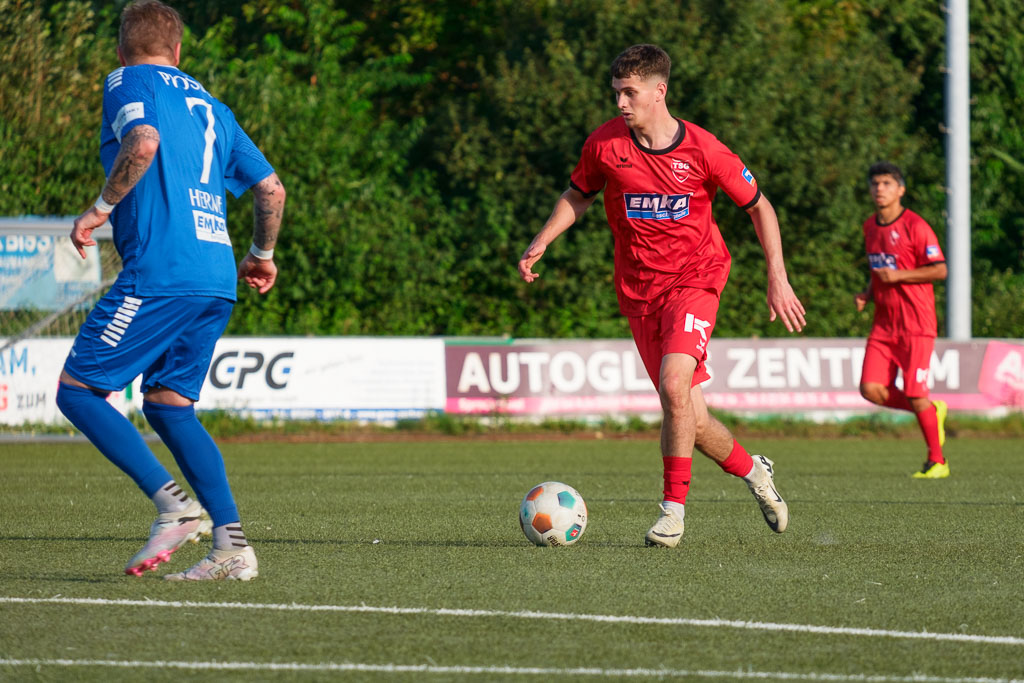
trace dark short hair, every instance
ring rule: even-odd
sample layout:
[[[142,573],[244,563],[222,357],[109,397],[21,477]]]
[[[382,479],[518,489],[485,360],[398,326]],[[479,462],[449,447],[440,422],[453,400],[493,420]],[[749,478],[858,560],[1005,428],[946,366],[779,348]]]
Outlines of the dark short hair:
[[[890,175],[897,181],[900,186],[905,186],[905,180],[901,169],[893,163],[883,161],[872,164],[868,171],[867,177],[869,181],[877,176],[884,175]]]
[[[628,48],[618,55],[611,65],[611,78],[624,79],[635,76],[643,80],[656,76],[668,83],[671,67],[671,61],[667,53],[659,47],[651,44],[638,44]]]
[[[181,43],[183,32],[183,23],[177,11],[158,0],[139,0],[126,6],[122,12],[119,34],[119,46],[124,57],[128,59],[144,56],[165,56],[173,59],[175,46]]]

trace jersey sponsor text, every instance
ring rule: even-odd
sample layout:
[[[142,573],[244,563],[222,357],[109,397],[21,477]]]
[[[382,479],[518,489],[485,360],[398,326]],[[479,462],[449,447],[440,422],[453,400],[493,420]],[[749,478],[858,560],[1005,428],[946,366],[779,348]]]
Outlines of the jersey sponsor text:
[[[652,193],[627,193],[623,195],[627,218],[634,218],[658,220],[679,220],[689,215],[689,206],[692,193],[667,195]]]
[[[231,244],[226,226],[226,222],[224,218],[213,214],[196,210],[192,211],[195,223],[195,230],[197,239],[201,241],[218,243],[227,245]]]
[[[868,256],[869,262],[869,266],[872,270],[887,269],[897,269],[896,260],[897,262],[896,255],[884,253],[869,253]]]
[[[224,215],[223,200],[223,196],[217,195],[201,190],[193,188],[188,189],[191,204],[194,208],[203,210],[212,211],[219,215]]]

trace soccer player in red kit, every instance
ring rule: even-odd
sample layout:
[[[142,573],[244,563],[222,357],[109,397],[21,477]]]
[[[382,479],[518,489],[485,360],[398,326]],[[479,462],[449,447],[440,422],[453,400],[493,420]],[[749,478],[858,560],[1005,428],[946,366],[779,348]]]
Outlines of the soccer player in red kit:
[[[664,487],[660,517],[646,534],[645,543],[650,546],[676,547],[681,540],[694,445],[728,473],[745,479],[772,531],[782,533],[788,525],[788,508],[773,484],[773,461],[747,452],[723,424],[710,415],[699,383],[709,378],[705,365],[707,344],[715,325],[720,294],[727,280],[731,258],[710,210],[718,187],[750,215],[767,259],[769,320],[780,317],[790,332],[804,327],[804,309],[787,280],[777,216],[743,162],[710,133],[669,113],[665,99],[671,63],[667,53],[653,45],[634,45],[619,55],[611,65],[611,83],[621,115],[599,127],[587,139],[567,190],[560,196],[549,219],[522,255],[518,268],[523,281],[532,282],[539,276],[531,270],[554,239],[571,226],[604,190],[606,215],[615,240],[615,284],[621,312],[628,317],[637,348],[661,398],[664,415],[661,435]]]
[[[867,289],[854,296],[858,312],[871,300],[875,303],[874,323],[867,342],[859,392],[868,400],[877,405],[914,412],[928,446],[928,457],[921,470],[913,474],[913,478],[934,479],[949,477],[950,470],[942,452],[947,403],[929,400],[928,377],[937,329],[933,281],[946,279],[947,269],[943,253],[933,230],[918,214],[902,206],[906,185],[901,170],[892,163],[880,162],[871,166],[868,173],[871,195],[877,211],[862,225],[871,274]],[[903,389],[896,387],[897,368],[903,370]]]

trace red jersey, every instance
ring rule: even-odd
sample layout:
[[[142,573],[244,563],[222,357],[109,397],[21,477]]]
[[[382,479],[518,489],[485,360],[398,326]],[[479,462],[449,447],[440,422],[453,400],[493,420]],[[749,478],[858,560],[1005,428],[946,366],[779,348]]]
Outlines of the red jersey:
[[[668,293],[681,286],[705,289],[720,295],[729,275],[731,257],[712,215],[712,202],[719,186],[743,209],[753,206],[761,196],[755,180],[739,158],[710,133],[692,123],[680,120],[683,136],[669,148],[654,151],[641,146],[620,116],[599,127],[587,138],[579,161],[571,177],[571,186],[588,197],[604,189],[606,215],[615,240],[615,283],[621,312],[628,316],[643,316],[657,310]]]
[[[874,271],[884,268],[906,270],[946,262],[934,232],[928,223],[912,210],[905,209],[895,221],[884,225],[878,223],[877,215],[873,215],[862,224],[870,269]],[[886,340],[907,336],[921,336],[936,337],[937,331],[933,283],[883,283],[873,273],[871,285],[875,307],[874,322],[870,336]]]

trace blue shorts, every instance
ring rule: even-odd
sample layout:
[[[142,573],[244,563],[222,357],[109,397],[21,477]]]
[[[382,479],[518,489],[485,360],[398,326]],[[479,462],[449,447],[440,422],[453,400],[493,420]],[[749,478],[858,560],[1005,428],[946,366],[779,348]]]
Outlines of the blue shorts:
[[[105,391],[120,391],[142,373],[142,393],[160,385],[194,401],[198,400],[217,341],[225,329],[233,307],[231,300],[207,296],[138,297],[131,293],[132,286],[116,282],[90,313],[76,338],[64,368],[69,375],[88,386]]]

